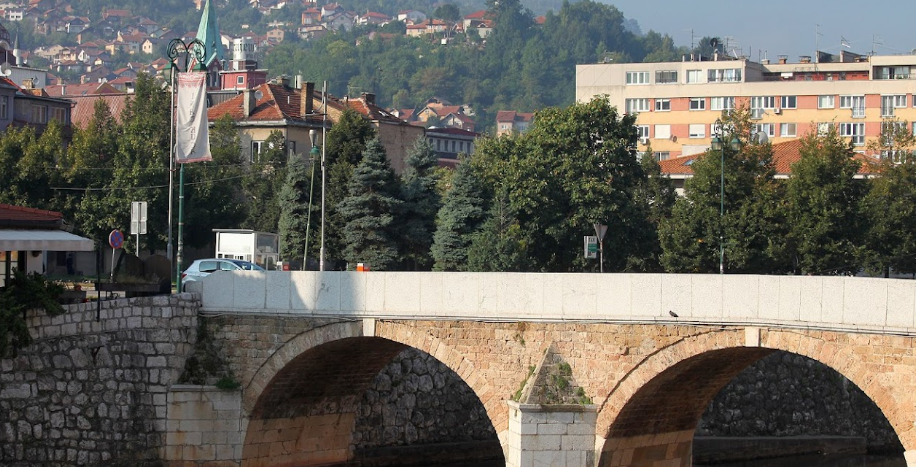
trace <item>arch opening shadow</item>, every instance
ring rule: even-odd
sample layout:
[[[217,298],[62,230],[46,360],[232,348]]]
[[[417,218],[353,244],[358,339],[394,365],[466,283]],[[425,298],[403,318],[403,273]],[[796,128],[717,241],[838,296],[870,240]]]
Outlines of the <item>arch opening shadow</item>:
[[[439,462],[449,462],[452,466],[464,461],[469,465],[504,465],[503,454],[494,429],[479,399],[456,373],[428,354],[398,342],[376,337],[349,337],[319,345],[305,351],[288,362],[264,388],[252,410],[243,448],[242,463],[244,467],[329,465],[378,466],[434,465]]]
[[[747,368],[778,351],[759,347],[737,347],[706,351],[677,362],[657,374],[635,391],[622,407],[608,428],[606,439],[601,450],[598,466],[603,467],[619,466],[644,467],[659,465],[689,467],[693,465],[693,442],[695,433],[702,416],[717,394]]]

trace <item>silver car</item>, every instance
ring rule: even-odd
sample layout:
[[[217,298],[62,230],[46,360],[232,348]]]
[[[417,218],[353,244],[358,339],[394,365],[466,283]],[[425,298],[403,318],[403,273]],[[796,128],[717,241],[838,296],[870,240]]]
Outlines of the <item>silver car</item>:
[[[224,258],[212,258],[208,259],[199,259],[194,261],[182,274],[182,288],[184,291],[184,285],[190,282],[198,281],[214,272],[219,271],[249,270],[256,271],[264,271],[264,269],[258,265],[247,261]]]

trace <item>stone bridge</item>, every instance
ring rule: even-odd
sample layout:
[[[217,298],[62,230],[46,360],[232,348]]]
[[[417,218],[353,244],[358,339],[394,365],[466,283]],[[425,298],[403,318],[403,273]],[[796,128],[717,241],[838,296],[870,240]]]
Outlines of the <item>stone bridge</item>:
[[[218,337],[241,384],[235,419],[222,421],[228,433],[236,432],[237,443],[227,442],[221,460],[240,466],[319,465],[352,461],[353,430],[359,398],[379,371],[406,347],[426,352],[454,371],[476,395],[494,429],[507,466],[690,466],[693,434],[703,410],[718,391],[745,367],[777,349],[817,360],[845,376],[875,402],[897,433],[909,466],[916,466],[916,387],[916,281],[837,277],[724,275],[441,273],[238,272],[213,275],[202,282],[201,314],[222,320]],[[574,403],[525,403],[548,363],[559,361],[567,384],[579,396]],[[212,432],[213,425],[180,421],[182,399],[171,402],[166,458],[191,462],[185,442],[196,428]],[[209,450],[199,461],[215,458]]]

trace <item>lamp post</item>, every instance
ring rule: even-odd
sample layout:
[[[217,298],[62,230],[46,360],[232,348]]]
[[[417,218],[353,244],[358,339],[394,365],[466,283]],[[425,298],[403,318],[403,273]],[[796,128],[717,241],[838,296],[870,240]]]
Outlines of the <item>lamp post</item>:
[[[310,177],[309,206],[307,218],[307,224],[303,260],[302,270],[306,270],[307,264],[308,246],[310,230],[310,221],[311,217],[314,181],[315,163],[319,156],[319,150],[317,146],[317,131],[313,129],[309,131],[311,145],[310,156],[311,175]]]
[[[724,274],[724,256],[725,252],[724,243],[724,186],[726,139],[727,138],[726,131],[722,124],[721,120],[717,119],[713,127],[714,135],[711,141],[711,149],[720,151],[720,202],[719,235],[719,270],[720,274]],[[734,151],[740,150],[740,142],[736,135],[727,145]]]
[[[326,176],[326,146],[327,124],[327,80],[323,82],[322,102],[323,107],[322,132],[321,159],[321,224],[320,243],[319,268],[320,272],[325,270],[325,198]]]
[[[171,261],[172,243],[172,199],[175,158],[175,108],[178,104],[175,99],[175,83],[181,70],[189,71],[192,58],[197,62],[193,71],[205,71],[206,46],[201,40],[195,39],[189,42],[185,42],[178,37],[169,42],[167,53],[169,61],[167,71],[170,89],[170,131],[169,154],[170,159],[168,233],[169,237],[167,251]],[[176,291],[181,292],[181,280],[183,249],[183,219],[184,197],[184,164],[182,163],[179,170],[179,193],[177,254],[175,259]],[[184,59],[182,68],[177,62],[180,57]]]

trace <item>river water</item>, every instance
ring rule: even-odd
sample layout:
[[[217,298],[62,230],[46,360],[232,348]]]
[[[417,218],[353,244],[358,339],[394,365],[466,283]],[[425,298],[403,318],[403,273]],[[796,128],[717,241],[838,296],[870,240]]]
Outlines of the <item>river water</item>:
[[[811,455],[768,459],[730,463],[702,464],[694,464],[694,467],[808,467],[907,467],[902,455],[887,456],[883,455],[839,455],[833,456]]]

